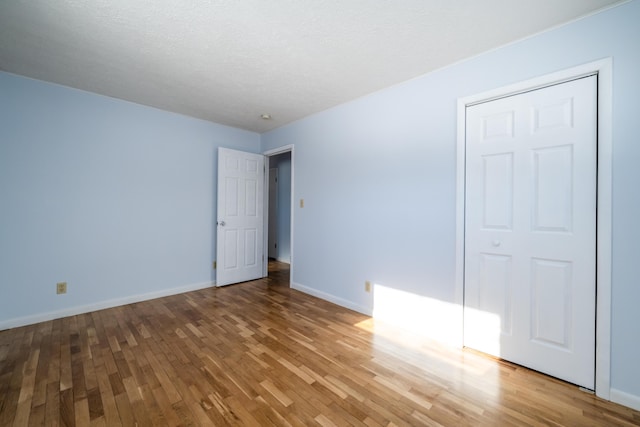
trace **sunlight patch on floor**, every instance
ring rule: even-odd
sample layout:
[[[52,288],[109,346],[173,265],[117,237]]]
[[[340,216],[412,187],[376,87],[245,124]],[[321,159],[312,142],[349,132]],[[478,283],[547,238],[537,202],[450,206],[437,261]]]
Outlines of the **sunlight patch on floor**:
[[[458,305],[396,289],[378,284],[373,285],[373,317],[406,330],[419,336],[435,340],[456,347],[462,347],[462,308]]]
[[[463,350],[463,308],[458,305],[418,295],[378,284],[373,284],[373,317],[358,323],[354,326],[374,334],[373,342],[383,348],[388,349],[390,345],[405,349],[415,350],[418,355],[414,360],[405,360],[427,371],[434,369],[440,372],[446,371],[452,379],[474,382],[481,378],[487,395],[499,395],[499,370],[497,361],[477,353],[470,353]],[[500,321],[499,317],[491,313],[480,313],[478,318],[495,331],[495,323]],[[492,346],[497,346],[499,351],[499,337],[494,336]]]

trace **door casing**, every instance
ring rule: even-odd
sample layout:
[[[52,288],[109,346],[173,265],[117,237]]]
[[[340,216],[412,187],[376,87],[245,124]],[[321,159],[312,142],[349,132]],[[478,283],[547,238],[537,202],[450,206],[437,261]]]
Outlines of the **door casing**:
[[[611,292],[612,186],[612,58],[600,60],[471,96],[458,99],[457,136],[456,207],[455,303],[459,308],[459,346],[463,346],[464,265],[465,219],[465,146],[466,122],[465,113],[467,106],[500,98],[590,75],[598,74],[598,126],[597,220],[596,275],[596,358],[595,391],[598,396],[605,399],[610,399],[611,307]]]

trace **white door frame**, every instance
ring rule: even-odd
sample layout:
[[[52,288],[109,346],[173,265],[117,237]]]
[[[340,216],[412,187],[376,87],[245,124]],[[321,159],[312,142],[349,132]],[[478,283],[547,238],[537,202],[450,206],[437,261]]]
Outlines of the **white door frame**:
[[[460,319],[462,323],[464,297],[465,185],[465,156],[466,106],[536,89],[593,74],[598,74],[598,163],[597,186],[597,206],[596,289],[596,342],[595,391],[597,396],[609,400],[611,389],[610,385],[611,321],[611,281],[612,201],[612,58],[600,60],[482,93],[458,99],[457,112],[456,217],[456,228],[455,301],[460,308]],[[463,347],[463,330],[460,330],[459,345]]]
[[[294,144],[286,145],[275,149],[264,151],[263,154],[265,157],[265,169],[269,171],[269,163],[270,157],[289,152],[291,153],[291,179],[290,212],[290,267],[289,284],[290,288],[293,280],[294,258],[294,195],[295,159]],[[268,207],[269,179],[268,174],[266,174],[265,181],[265,193],[264,224],[265,235],[264,239],[265,253],[268,253],[268,217],[269,205]],[[265,262],[263,266],[263,276],[268,277],[268,262]]]

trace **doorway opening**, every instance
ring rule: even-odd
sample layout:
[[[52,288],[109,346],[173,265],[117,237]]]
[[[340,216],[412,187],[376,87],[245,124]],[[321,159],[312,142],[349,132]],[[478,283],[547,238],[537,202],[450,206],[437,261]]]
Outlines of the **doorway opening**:
[[[265,252],[268,261],[265,265],[264,276],[275,280],[279,283],[286,283],[290,286],[292,278],[293,226],[293,145],[265,152],[265,167],[267,171],[265,178],[265,204],[267,208],[265,212]]]

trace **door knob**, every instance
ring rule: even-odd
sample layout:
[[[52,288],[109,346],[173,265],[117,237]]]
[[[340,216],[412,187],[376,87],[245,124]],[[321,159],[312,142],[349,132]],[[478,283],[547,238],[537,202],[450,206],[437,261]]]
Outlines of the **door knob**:
[[[492,243],[493,246],[495,247],[499,247],[501,244],[502,243],[498,240],[494,240]]]
[[[219,221],[216,223],[220,226],[224,226],[226,225],[225,221]]]

